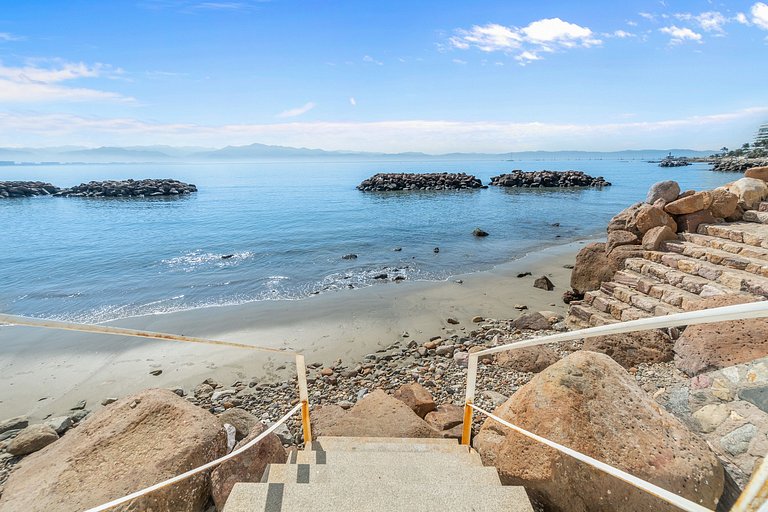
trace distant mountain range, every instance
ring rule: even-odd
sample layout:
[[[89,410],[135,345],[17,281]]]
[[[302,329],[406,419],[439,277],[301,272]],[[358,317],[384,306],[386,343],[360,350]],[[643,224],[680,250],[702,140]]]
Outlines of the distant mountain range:
[[[62,164],[83,163],[158,163],[181,162],[244,162],[283,159],[322,160],[460,160],[494,160],[505,161],[528,160],[592,160],[596,159],[617,160],[635,159],[640,160],[658,160],[670,153],[676,156],[707,157],[716,151],[700,151],[685,149],[663,149],[631,150],[611,152],[567,151],[534,151],[499,153],[452,153],[436,155],[418,152],[389,153],[346,151],[328,151],[320,149],[285,147],[255,143],[243,146],[229,146],[219,149],[200,147],[148,146],[114,147],[91,148],[72,146],[41,148],[0,148],[0,164],[9,165],[16,163],[58,163]]]

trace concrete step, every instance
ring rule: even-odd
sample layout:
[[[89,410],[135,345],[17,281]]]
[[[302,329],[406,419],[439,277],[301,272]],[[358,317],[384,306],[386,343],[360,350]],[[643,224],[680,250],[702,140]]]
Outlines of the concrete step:
[[[614,282],[607,287],[611,289],[612,296],[616,299],[630,306],[640,310],[646,312],[651,316],[661,316],[669,314],[684,312],[681,308],[662,301],[658,298],[650,296],[628,287]],[[642,318],[642,316],[637,316],[636,312],[631,312],[630,315]]]
[[[744,212],[743,219],[744,221],[764,224],[768,224],[768,212],[752,210],[748,210]]]
[[[501,485],[497,471],[494,467],[458,465],[447,465],[442,462],[405,465],[398,463],[394,465],[386,465],[378,463],[331,465],[292,464],[273,464],[268,467],[261,482],[294,483],[341,483],[354,481],[363,474],[368,481],[408,484],[416,483],[438,485],[467,482],[471,482],[478,485]]]
[[[761,260],[768,262],[768,249],[733,241],[728,239],[695,233],[681,233],[680,235],[683,240],[705,247],[709,247],[720,250],[754,259]]]
[[[735,223],[713,224],[702,224],[697,228],[698,233],[758,247],[768,248],[768,226],[758,223],[740,222]]]
[[[580,328],[584,328],[617,323],[618,321],[609,314],[599,311],[589,304],[572,302],[570,305],[567,321],[573,326]]]
[[[729,288],[733,292],[745,292],[762,296],[768,296],[768,278],[756,275],[745,271],[733,269],[701,260],[673,253],[658,253],[645,256],[652,261],[658,258],[658,263],[694,276],[699,276]]]
[[[341,483],[297,484],[267,483],[236,483],[224,508],[224,512],[280,512],[302,511],[325,512],[352,511],[359,512],[401,511],[406,512],[443,512],[448,511],[465,512],[496,512],[500,511],[519,512],[533,512],[524,488],[516,486],[500,486],[496,487],[454,484],[441,486],[388,484],[381,482],[367,482],[363,474],[357,480]]]
[[[431,439],[427,438],[417,439],[342,437],[321,437],[312,443],[311,450],[354,452],[424,452],[467,453],[468,448],[460,445],[456,439]]]
[[[347,451],[325,451],[305,450],[293,451],[289,456],[288,463],[295,464],[364,464],[368,463],[372,464],[378,462],[382,464],[417,464],[423,461],[430,462],[440,461],[447,465],[457,464],[472,465],[482,465],[481,459],[476,451],[465,448],[466,452],[462,453],[458,451],[450,453],[418,451],[410,452],[395,451],[389,452]]]
[[[651,277],[642,275],[629,269],[625,269],[617,272],[614,276],[614,282],[628,287],[637,291],[658,299],[665,303],[684,309],[698,302],[703,298],[698,295],[663,282]]]
[[[693,258],[704,260],[714,264],[733,269],[742,270],[763,277],[768,277],[768,261],[757,258],[752,258],[745,255],[736,254],[726,251],[710,247],[702,246],[691,242],[677,240],[679,241],[666,241],[661,244],[661,248],[667,251],[676,253]]]

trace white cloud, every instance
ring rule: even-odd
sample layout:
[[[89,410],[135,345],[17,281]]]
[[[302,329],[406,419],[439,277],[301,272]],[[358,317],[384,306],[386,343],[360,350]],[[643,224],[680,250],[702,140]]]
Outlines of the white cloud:
[[[476,25],[468,29],[459,29],[449,40],[450,46],[456,49],[465,50],[475,48],[483,52],[501,52],[515,55],[516,60],[523,62],[542,59],[539,54],[544,51],[549,53],[577,47],[589,47],[601,44],[601,42],[589,28],[564,21],[559,18],[549,18],[535,21],[524,27],[505,26],[498,24]]]
[[[11,67],[0,64],[0,102],[7,103],[23,103],[69,101],[106,101],[133,102],[133,98],[127,97],[117,93],[103,91],[87,88],[57,85],[61,82],[89,78],[105,77],[110,78],[120,75],[122,71],[100,63],[90,66],[82,63],[69,63],[56,60],[43,62],[52,62],[55,66],[45,68],[31,63],[21,67]]]
[[[656,16],[654,14],[645,12],[639,12],[638,15],[643,18],[650,21],[654,21],[656,20]]]
[[[383,64],[384,63],[375,59],[369,55],[365,55],[362,60],[367,63],[373,63],[377,65],[382,66]]]
[[[734,18],[736,22],[744,25],[748,25],[749,21],[747,17],[743,12],[738,12]]]
[[[5,42],[16,41],[20,41],[24,39],[23,37],[19,36],[6,32],[0,32],[0,41]]]
[[[130,118],[103,119],[61,114],[39,114],[0,112],[0,138],[6,146],[48,145],[54,139],[56,144],[113,145],[134,145],[157,144],[188,145],[242,145],[257,142],[298,147],[317,147],[330,150],[387,151],[424,151],[434,153],[465,151],[498,152],[543,149],[621,150],[630,147],[691,147],[695,149],[710,149],[722,146],[723,142],[733,139],[736,131],[748,133],[768,115],[768,106],[726,113],[649,122],[635,121],[595,124],[478,121],[474,122],[409,120],[376,122],[294,122],[263,124],[200,125],[179,123],[171,124],[150,123]]]
[[[611,33],[604,34],[605,37],[610,37],[623,39],[626,38],[636,37],[636,34],[631,33],[623,30],[617,30]]]
[[[279,113],[276,117],[281,118],[287,118],[300,116],[308,112],[316,107],[316,104],[313,102],[309,102],[298,108],[289,109]]]
[[[525,51],[515,57],[515,61],[516,59],[521,65],[525,65],[533,61],[541,60],[541,56],[529,51]]]
[[[626,22],[628,26],[630,26],[634,27],[638,26],[638,23],[634,21],[630,20]]]
[[[723,32],[723,26],[729,22],[729,19],[727,18],[719,12],[713,11],[707,11],[709,12],[704,12],[695,17],[696,20],[701,28],[706,31],[713,32]]]
[[[462,65],[466,65],[467,63],[467,61],[460,59],[454,58],[456,59],[452,59],[452,62],[456,64]]]
[[[349,99],[349,103],[354,107],[357,106],[357,102],[355,98],[354,97],[350,97]]]
[[[702,42],[702,35],[693,31],[687,27],[683,28],[672,25],[673,26],[662,27],[659,31],[668,35],[671,37],[670,44],[679,44],[688,41]]]
[[[752,22],[761,29],[768,30],[768,5],[761,2],[757,2],[752,6],[750,11],[752,16]]]

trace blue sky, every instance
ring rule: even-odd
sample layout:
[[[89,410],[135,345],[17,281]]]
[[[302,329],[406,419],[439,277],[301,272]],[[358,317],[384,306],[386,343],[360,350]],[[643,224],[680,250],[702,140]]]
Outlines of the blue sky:
[[[333,149],[445,152],[577,149],[592,150],[679,147],[709,149],[746,142],[768,115],[768,4],[754,1],[536,1],[394,1],[234,0],[34,1],[0,0],[0,146],[123,145],[159,144],[221,146],[256,142]]]

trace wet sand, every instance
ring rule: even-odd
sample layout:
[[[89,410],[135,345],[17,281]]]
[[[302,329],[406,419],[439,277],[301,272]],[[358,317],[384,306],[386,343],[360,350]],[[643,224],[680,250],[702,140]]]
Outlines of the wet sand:
[[[582,241],[538,251],[483,272],[455,276],[443,282],[388,282],[361,289],[326,294],[295,301],[266,301],[123,319],[109,325],[233,341],[260,346],[286,348],[304,353],[308,362],[357,361],[367,354],[406,338],[422,343],[437,334],[472,330],[471,318],[477,315],[492,318],[515,318],[520,314],[513,305],[524,304],[532,311],[547,310],[565,314],[566,310],[560,295],[569,288],[570,270],[563,267],[573,263],[578,250],[590,241]],[[239,380],[248,381],[253,377],[285,380],[295,373],[292,356],[241,349],[24,327],[0,326],[0,419],[27,414],[34,420],[65,413],[82,399],[88,401],[87,409],[96,410],[104,397],[121,397],[144,388],[182,386],[188,391],[209,376],[227,385]],[[549,292],[532,287],[535,278],[546,274],[557,287]],[[447,323],[447,317],[459,320],[458,326]],[[163,370],[160,376],[150,376],[151,370]],[[516,278],[521,272],[532,272],[531,276]]]

